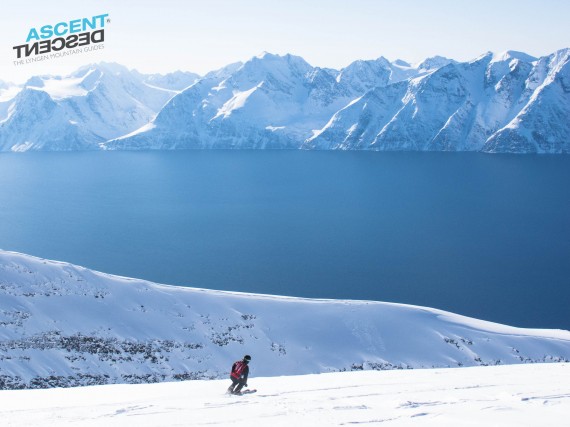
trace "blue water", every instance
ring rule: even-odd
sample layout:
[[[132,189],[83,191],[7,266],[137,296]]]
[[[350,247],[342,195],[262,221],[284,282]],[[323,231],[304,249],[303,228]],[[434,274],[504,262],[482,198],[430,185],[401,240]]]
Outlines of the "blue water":
[[[426,305],[516,326],[570,329],[570,156],[490,155],[467,153],[396,153],[278,151],[191,151],[183,152],[107,152],[0,154],[0,248],[76,263],[102,271],[176,285],[310,297],[366,299]]]

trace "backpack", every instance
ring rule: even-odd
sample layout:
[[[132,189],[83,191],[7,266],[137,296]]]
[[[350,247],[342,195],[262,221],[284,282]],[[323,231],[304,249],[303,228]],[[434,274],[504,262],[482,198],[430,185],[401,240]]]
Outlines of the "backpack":
[[[234,363],[233,368],[231,374],[231,376],[237,379],[239,379],[243,373],[247,366],[247,364],[240,360]]]

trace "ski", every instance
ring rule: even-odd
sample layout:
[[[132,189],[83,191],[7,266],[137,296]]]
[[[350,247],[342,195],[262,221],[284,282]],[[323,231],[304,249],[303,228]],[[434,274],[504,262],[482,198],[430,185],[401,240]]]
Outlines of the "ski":
[[[240,396],[242,395],[256,393],[257,391],[257,389],[247,389],[237,393],[227,393],[225,394]]]

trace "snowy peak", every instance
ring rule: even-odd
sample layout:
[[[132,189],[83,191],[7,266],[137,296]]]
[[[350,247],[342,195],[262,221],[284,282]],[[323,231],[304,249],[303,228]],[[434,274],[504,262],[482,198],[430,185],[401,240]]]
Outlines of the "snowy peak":
[[[260,54],[253,57],[242,66],[245,66],[250,63],[255,64],[259,62],[263,63],[265,67],[269,68],[273,68],[275,67],[279,68],[284,66],[288,68],[307,69],[312,68],[302,57],[290,54],[281,55],[270,53],[265,51]]]
[[[211,71],[204,75],[202,79],[205,80],[211,79],[218,80],[223,80],[229,77],[233,73],[243,66],[243,62],[235,62],[216,70]]]
[[[509,62],[513,60],[518,60],[523,62],[532,63],[538,59],[534,57],[523,52],[513,51],[514,50],[509,50],[493,56],[492,62]]]
[[[143,81],[147,84],[160,88],[176,91],[180,91],[190,86],[198,80],[200,76],[194,73],[180,71],[176,71],[172,73],[162,74],[140,75]]]
[[[413,65],[403,60],[399,59],[392,62],[383,57],[374,60],[368,61],[359,60],[354,62],[342,70],[337,80],[343,80],[354,81],[355,86],[364,81],[365,86],[359,86],[359,92],[362,93],[375,87],[382,87],[389,84],[421,76],[436,70],[455,61],[439,56],[424,60],[421,64]]]
[[[251,73],[263,76],[269,74],[281,75],[286,77],[302,75],[312,68],[303,58],[289,54],[284,55],[272,54],[265,52],[262,54],[254,57],[247,61],[233,74],[239,76],[241,72],[246,76]]]
[[[337,78],[338,83],[348,86],[354,94],[362,94],[374,87],[381,86],[386,86],[390,80],[391,73],[390,64],[385,58],[381,57],[376,60],[361,60],[355,61],[341,71]]]
[[[83,66],[70,75],[75,76],[81,76],[86,74],[91,71],[96,70],[102,73],[107,73],[117,75],[121,75],[130,74],[128,68],[120,64],[112,62],[113,63],[105,62],[101,62],[99,63],[94,63]]]
[[[65,78],[60,77],[56,79],[62,81],[69,85],[75,83],[84,90],[84,93],[73,93],[69,96],[83,96],[88,92],[96,89],[99,84],[111,84],[115,80],[130,82],[138,80],[126,67],[116,63],[107,63],[103,62],[96,64],[91,64],[84,66]]]
[[[26,87],[18,93],[8,110],[7,118],[0,123],[0,150],[5,151],[18,151],[41,150],[47,147],[57,147],[58,150],[65,151],[81,149],[85,139],[93,138],[85,133],[67,116],[65,109],[52,99],[48,93],[42,90]]]
[[[18,125],[27,118],[34,115],[40,121],[50,117],[54,110],[57,109],[57,105],[47,92],[33,87],[26,87],[19,92],[15,98],[13,103],[9,110],[9,117],[3,124],[3,125],[12,121],[15,125]]]
[[[262,81],[269,90],[286,90],[304,77],[312,68],[305,60],[300,57],[287,54],[283,56],[266,53],[256,56],[245,63],[235,72],[231,76],[228,80],[232,86],[241,89],[246,89],[246,86],[259,85]]]
[[[542,61],[547,62],[547,66],[550,74],[560,73],[564,67],[566,67],[570,59],[570,48],[562,49],[545,58],[541,59]]]
[[[457,63],[454,60],[440,56],[435,56],[426,59],[420,63],[415,66],[419,74],[427,73],[436,70],[445,66],[451,63]]]
[[[28,87],[43,88],[44,86],[44,79],[50,78],[48,77],[34,76],[27,80],[25,84],[24,83],[24,87]]]
[[[401,59],[398,59],[393,62],[393,65],[404,68],[410,68],[411,66],[411,64],[406,61],[405,61]]]

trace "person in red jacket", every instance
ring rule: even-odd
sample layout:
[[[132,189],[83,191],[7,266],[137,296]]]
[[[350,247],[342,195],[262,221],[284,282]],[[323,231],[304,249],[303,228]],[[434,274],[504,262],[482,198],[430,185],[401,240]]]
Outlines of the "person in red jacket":
[[[249,372],[249,367],[248,365],[251,359],[251,355],[245,355],[243,359],[235,362],[232,366],[232,369],[230,374],[230,378],[232,381],[232,383],[228,389],[228,393],[233,394],[240,394],[243,387],[247,387],[247,380]]]

